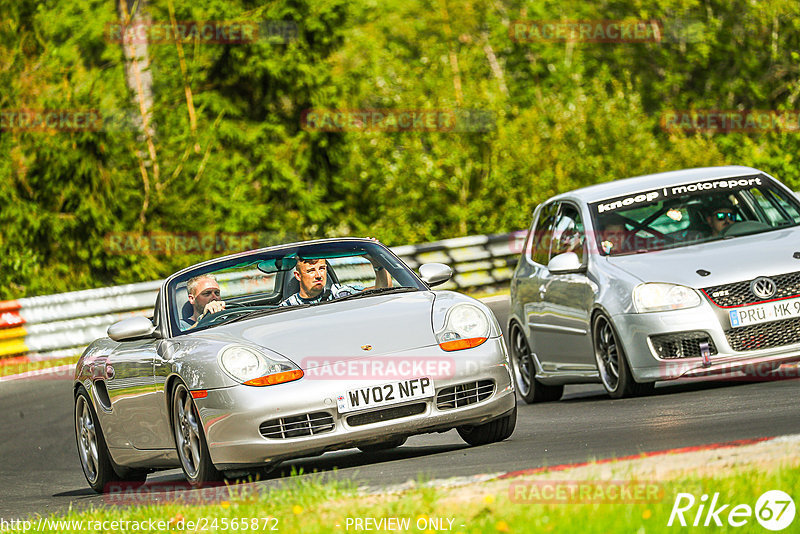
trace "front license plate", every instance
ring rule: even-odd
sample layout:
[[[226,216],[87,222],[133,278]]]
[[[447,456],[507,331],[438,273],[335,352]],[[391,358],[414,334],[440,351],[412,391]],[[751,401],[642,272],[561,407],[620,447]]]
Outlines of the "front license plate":
[[[434,396],[434,386],[433,381],[429,376],[392,382],[350,390],[343,394],[337,396],[338,413],[343,413],[395,404],[418,399],[428,398]]]
[[[729,314],[732,327],[739,327],[785,319],[800,317],[800,298],[792,298],[761,304],[744,307],[729,311]]]

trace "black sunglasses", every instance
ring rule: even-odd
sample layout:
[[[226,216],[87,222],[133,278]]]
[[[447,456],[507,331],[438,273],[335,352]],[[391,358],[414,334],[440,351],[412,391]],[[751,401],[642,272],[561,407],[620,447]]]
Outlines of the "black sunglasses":
[[[722,221],[726,219],[726,218],[731,221],[735,221],[736,217],[736,214],[732,212],[726,212],[718,211],[714,213],[714,216],[718,221]]]

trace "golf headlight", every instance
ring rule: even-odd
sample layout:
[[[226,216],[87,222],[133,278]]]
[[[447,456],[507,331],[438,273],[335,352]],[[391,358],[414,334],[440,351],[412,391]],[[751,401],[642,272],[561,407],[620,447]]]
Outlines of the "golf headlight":
[[[490,323],[485,313],[476,306],[469,304],[456,304],[448,312],[444,328],[436,336],[440,346],[443,350],[450,351],[465,349],[477,346],[485,342],[489,335]]]
[[[219,357],[220,366],[233,379],[246,385],[259,386],[272,385],[299,379],[303,376],[303,371],[291,362],[287,360],[279,361],[268,357],[262,353],[248,347],[240,345],[233,345],[221,350]]]
[[[701,301],[700,297],[694,289],[680,285],[665,283],[646,283],[638,286],[633,290],[633,300],[636,311],[640,313],[673,310],[689,308],[700,305]]]

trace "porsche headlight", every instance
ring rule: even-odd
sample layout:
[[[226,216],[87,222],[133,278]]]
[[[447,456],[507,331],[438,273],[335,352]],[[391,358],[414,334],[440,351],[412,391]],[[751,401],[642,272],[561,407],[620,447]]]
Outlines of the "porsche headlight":
[[[490,323],[484,312],[474,305],[468,304],[455,304],[448,312],[444,328],[437,335],[437,340],[442,349],[448,351],[461,350],[477,346],[485,342],[489,335]]]
[[[633,290],[633,301],[637,312],[641,313],[682,309],[694,307],[700,305],[701,301],[700,297],[694,289],[680,285],[665,283],[646,283],[638,286]]]
[[[257,386],[267,386],[297,380],[303,376],[303,371],[289,361],[277,361],[251,348],[241,345],[233,345],[221,350],[219,357],[219,362],[222,369],[233,379],[246,385]]]

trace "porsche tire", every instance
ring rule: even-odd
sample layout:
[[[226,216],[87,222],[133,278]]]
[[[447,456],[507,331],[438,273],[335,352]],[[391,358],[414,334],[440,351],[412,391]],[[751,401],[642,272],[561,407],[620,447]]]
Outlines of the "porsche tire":
[[[174,390],[172,398],[172,410],[173,434],[175,439],[176,449],[185,477],[191,486],[199,487],[222,480],[223,475],[212,463],[199,414],[192,398],[191,393],[183,383],[179,383]]]
[[[83,472],[91,488],[98,493],[104,493],[110,484],[126,480],[132,482],[144,482],[147,473],[134,475],[129,473],[125,477],[121,476],[116,472],[100,425],[88,392],[83,386],[79,386],[75,396],[74,415],[76,442]]]
[[[470,445],[475,446],[488,444],[502,441],[511,436],[516,426],[517,414],[516,404],[512,411],[505,415],[499,418],[480,425],[468,425],[457,427],[457,431],[463,440]]]

